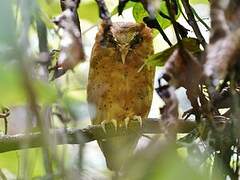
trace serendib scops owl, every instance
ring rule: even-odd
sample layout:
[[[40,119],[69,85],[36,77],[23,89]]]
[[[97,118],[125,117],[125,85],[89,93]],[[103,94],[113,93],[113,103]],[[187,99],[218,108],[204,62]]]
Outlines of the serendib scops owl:
[[[145,62],[149,55],[153,54],[153,46],[151,30],[142,23],[140,24],[127,22],[117,22],[112,24],[106,33],[106,25],[102,23],[96,36],[95,43],[92,50],[87,91],[87,95],[88,103],[95,107],[95,113],[90,113],[92,125],[103,124],[106,122],[113,122],[115,127],[124,125],[126,127],[130,119],[137,119],[140,123],[142,119],[146,118],[149,112],[152,100],[154,75],[155,73],[155,68],[146,66]],[[110,138],[97,141],[106,159],[107,165],[109,169],[116,171],[120,170],[129,157],[133,152],[140,137],[138,134],[132,134],[127,136]]]

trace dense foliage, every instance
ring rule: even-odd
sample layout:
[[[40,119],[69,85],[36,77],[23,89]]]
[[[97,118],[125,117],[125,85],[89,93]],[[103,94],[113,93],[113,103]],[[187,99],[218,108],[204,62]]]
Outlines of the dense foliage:
[[[0,179],[110,179],[164,179],[238,179],[239,173],[239,77],[239,61],[240,33],[239,29],[240,5],[237,0],[136,0],[121,0],[117,1],[109,0],[42,0],[11,0],[2,2],[0,9],[0,95],[1,113],[0,113],[2,133],[0,140]],[[107,133],[99,126],[85,127],[89,124],[88,109],[86,99],[86,85],[90,52],[95,33],[94,29],[102,20],[109,28],[114,18],[121,18],[127,22],[130,18],[130,13],[137,23],[143,22],[152,29],[156,52],[146,60],[145,66],[153,66],[160,70],[156,91],[163,103],[162,107],[158,109],[160,116],[156,119],[147,119],[140,128],[136,122],[130,123],[128,130],[121,126],[116,133],[111,123],[106,125]],[[113,173],[107,170],[101,160],[92,158],[92,153],[98,153],[92,142],[106,137],[121,136],[130,133],[139,133],[149,140],[147,144],[135,153],[121,173]],[[181,115],[181,102],[185,100],[176,95],[179,88],[184,89],[184,93],[191,107]],[[210,17],[200,17],[199,8],[203,11],[210,9]]]

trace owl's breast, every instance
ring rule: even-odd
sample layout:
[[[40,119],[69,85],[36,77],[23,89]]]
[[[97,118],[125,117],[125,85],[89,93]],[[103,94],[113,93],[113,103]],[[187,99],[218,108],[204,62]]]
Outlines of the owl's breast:
[[[109,50],[108,48],[108,54],[103,56],[101,51],[92,51],[92,57],[90,63],[90,67],[88,83],[88,102],[95,104],[99,111],[102,112],[106,111],[111,112],[111,118],[122,118],[127,112],[131,110],[134,114],[144,115],[145,116],[150,107],[153,90],[154,69],[143,68],[139,73],[139,69],[144,65],[144,59],[136,54],[132,53],[129,53],[124,64],[122,63],[121,58],[118,51],[114,50],[115,49]]]

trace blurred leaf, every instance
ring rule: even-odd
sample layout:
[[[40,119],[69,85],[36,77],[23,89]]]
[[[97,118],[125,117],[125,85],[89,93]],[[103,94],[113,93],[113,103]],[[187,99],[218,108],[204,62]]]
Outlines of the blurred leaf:
[[[174,180],[178,179],[191,180],[201,180],[206,178],[208,178],[203,176],[205,175],[200,174],[196,169],[189,167],[191,166],[178,157],[170,154],[165,154],[165,157],[161,159],[157,158],[158,159],[155,163],[155,164],[150,171],[149,169],[148,175],[143,179],[147,179],[147,177],[152,180]]]
[[[157,143],[153,143],[144,149],[136,153],[135,157],[128,162],[127,166],[126,171],[122,179],[131,180],[174,180],[178,179],[191,180],[198,180],[207,179],[205,172],[198,169],[194,167],[194,168],[186,161],[180,157],[172,145],[168,147],[163,144],[155,142]]]
[[[99,20],[98,13],[98,8],[96,2],[93,0],[83,0],[80,4],[79,8],[78,9],[79,18],[87,20],[93,23],[95,23]],[[53,19],[54,17],[59,15],[61,13],[60,0],[38,0],[38,3],[42,12],[46,13],[49,19]]]
[[[11,172],[17,175],[21,170],[23,164],[24,154],[28,156],[28,166],[27,166],[29,173],[29,177],[36,176],[42,176],[44,173],[44,171],[42,159],[42,154],[40,150],[40,148],[35,148],[33,149],[29,149],[25,151],[27,151],[27,153],[23,152],[26,150],[23,151],[15,151],[3,153],[0,154],[0,168],[5,168]]]
[[[12,68],[4,69],[2,64],[0,68],[0,93],[1,97],[0,100],[0,104],[9,105],[21,105],[25,103],[27,99],[25,91],[25,87],[23,87],[22,82],[22,76],[20,72],[16,69]],[[48,103],[52,102],[57,98],[57,94],[55,89],[49,85],[44,83],[41,81],[36,81],[36,79],[33,83],[38,99],[40,103]]]
[[[17,151],[11,151],[13,152],[1,153],[0,156],[0,168],[4,168],[8,169],[11,173],[17,174],[18,172],[18,164],[19,166],[18,160],[18,156]]]
[[[159,52],[149,57],[149,58],[146,62],[147,65],[154,66],[163,66],[173,52],[178,46],[178,44],[175,45],[161,52]],[[199,46],[199,41],[197,39],[193,38],[186,38],[182,40],[182,42],[185,48],[192,53],[197,53],[201,51],[200,47]]]

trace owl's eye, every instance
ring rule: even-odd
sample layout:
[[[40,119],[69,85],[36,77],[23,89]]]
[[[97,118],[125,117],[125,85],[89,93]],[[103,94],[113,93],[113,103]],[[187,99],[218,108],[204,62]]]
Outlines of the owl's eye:
[[[117,46],[117,42],[112,35],[109,39],[109,44],[110,42],[112,46]]]
[[[138,34],[137,34],[130,43],[130,47],[132,48],[136,45],[142,42],[143,41],[143,37]]]
[[[103,47],[108,47],[106,48],[115,47],[117,46],[117,42],[115,41],[113,36],[108,34],[109,35],[107,35],[102,39],[101,44]]]

